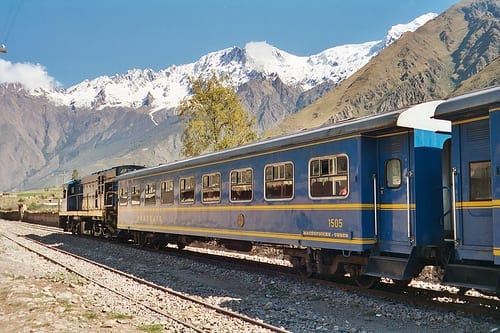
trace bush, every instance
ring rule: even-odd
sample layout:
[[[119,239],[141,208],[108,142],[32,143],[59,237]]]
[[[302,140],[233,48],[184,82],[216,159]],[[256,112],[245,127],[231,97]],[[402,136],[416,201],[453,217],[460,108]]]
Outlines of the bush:
[[[27,208],[28,210],[33,211],[37,211],[39,207],[39,205],[35,202],[31,202]]]

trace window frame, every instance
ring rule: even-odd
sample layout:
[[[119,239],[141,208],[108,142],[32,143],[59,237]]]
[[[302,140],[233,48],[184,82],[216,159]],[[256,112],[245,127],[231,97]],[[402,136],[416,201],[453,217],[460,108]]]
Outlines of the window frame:
[[[139,184],[135,185],[131,185],[130,198],[131,196],[131,205],[136,206],[140,205],[141,203],[141,185]],[[138,198],[138,200],[134,200],[137,198]]]
[[[146,183],[146,184],[144,188],[145,193],[144,198],[144,202],[145,206],[155,206],[156,204],[156,184],[155,182]]]
[[[468,169],[469,175],[468,173],[469,189],[469,201],[491,201],[493,197],[491,182],[492,181],[491,172],[491,160],[482,160],[480,161],[469,161],[468,165]],[[473,172],[472,167],[474,165],[479,165],[481,164],[487,164],[487,168],[490,172],[484,177],[472,177]],[[477,182],[473,181],[473,179],[479,179],[481,183],[485,181],[487,186],[483,186],[488,190],[484,193],[488,196],[479,196],[477,195],[473,196],[473,183],[475,188]]]
[[[196,179],[194,175],[189,176],[179,177],[179,203],[182,204],[194,204],[196,200],[195,201],[196,193]],[[185,184],[187,180],[192,180],[192,189],[190,188],[186,188],[184,183],[184,187],[183,185],[183,181]],[[193,193],[192,198],[188,198],[189,200],[184,199],[183,197],[185,193],[191,192],[192,191]]]
[[[240,203],[243,202],[249,202],[253,201],[254,187],[254,172],[252,168],[242,168],[240,169],[234,169],[230,171],[229,176],[229,196],[230,202]],[[245,186],[249,186],[250,188],[250,199],[239,199],[235,197],[237,196],[233,196],[233,188],[235,187],[239,187],[244,188]],[[248,184],[248,182],[239,182],[238,178],[234,184],[233,179],[233,173],[237,172],[238,173],[248,172],[249,171],[251,175],[251,180]],[[243,191],[247,191],[249,190],[245,190]],[[237,191],[236,189],[234,192]]]
[[[385,161],[384,166],[384,184],[386,188],[391,189],[400,189],[403,183],[403,170],[402,163],[401,159],[397,158],[390,158]],[[399,165],[399,184],[396,186],[390,186],[389,183],[389,177],[388,166],[391,161],[397,161]],[[394,183],[393,181],[392,184]]]
[[[293,200],[294,196],[295,182],[295,167],[293,161],[285,161],[283,162],[269,163],[264,166],[264,199],[267,201],[288,201]],[[291,182],[290,187],[291,185],[291,195],[286,197],[280,196],[282,197],[268,197],[268,188],[267,184],[271,182],[284,182],[281,185],[281,191],[283,194],[284,185],[286,186],[285,182]],[[274,178],[269,181],[267,179],[268,175],[267,170],[268,168],[272,167],[272,176],[274,177],[274,171],[279,169],[283,165],[283,174],[284,174],[283,178]],[[291,165],[292,170],[291,175],[291,179],[287,179],[287,165]]]
[[[222,194],[222,184],[221,186],[222,181],[220,172],[215,172],[202,175],[202,191],[201,195],[203,203],[208,204],[220,203]],[[205,194],[212,193],[218,193],[218,197],[216,196],[213,198],[208,199]],[[214,177],[218,177],[218,183],[212,184]],[[206,186],[206,180],[209,181]]]
[[[350,186],[349,182],[350,176],[350,161],[349,156],[345,153],[319,156],[309,159],[308,164],[308,195],[311,200],[337,199],[348,198],[350,191]],[[322,193],[318,195],[313,190],[313,184],[319,183],[321,179]],[[339,171],[339,163],[338,161],[340,157],[345,157],[346,162],[345,171],[343,170]],[[344,195],[342,190],[345,186],[346,190]],[[331,186],[331,188],[327,187],[325,192],[325,186]],[[328,170],[324,170],[326,166]],[[328,185],[324,184],[326,183],[331,183]]]
[[[119,200],[119,206],[128,206],[129,196],[128,186],[122,186],[124,187],[120,187]],[[126,200],[123,200],[124,199]]]
[[[175,203],[175,181],[172,179],[167,179],[160,182],[160,203],[163,204],[169,204],[171,205]],[[171,189],[172,190],[166,191],[167,187],[167,183],[171,183]],[[164,184],[165,186],[165,192],[164,189]],[[171,197],[170,195],[169,193],[171,193]]]

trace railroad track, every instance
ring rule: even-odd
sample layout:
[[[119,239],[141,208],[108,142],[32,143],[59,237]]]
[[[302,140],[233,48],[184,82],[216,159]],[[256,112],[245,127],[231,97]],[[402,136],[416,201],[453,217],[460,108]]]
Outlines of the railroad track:
[[[238,269],[256,272],[261,272],[303,281],[309,281],[309,283],[325,285],[338,289],[348,290],[349,292],[377,297],[379,298],[433,308],[439,310],[468,313],[480,316],[486,316],[500,320],[500,299],[495,296],[484,295],[479,293],[475,296],[460,293],[448,290],[453,288],[445,288],[442,290],[435,290],[427,288],[410,285],[406,286],[399,286],[394,284],[389,280],[382,280],[377,288],[373,289],[366,289],[360,288],[347,278],[315,277],[303,277],[299,272],[288,266],[279,266],[263,262],[255,261],[251,259],[237,259],[233,257],[227,257],[222,254],[225,251],[218,251],[220,254],[211,254],[199,249],[190,250],[188,255],[186,250],[180,251],[169,249],[169,255],[177,255],[188,256],[193,260],[199,260],[208,261],[214,264],[223,265],[227,267],[229,265]]]
[[[245,330],[267,332],[289,332],[286,330],[220,307],[209,304],[199,299],[186,295],[134,276],[105,265],[38,241],[32,238],[21,235],[17,235],[10,232],[2,234],[4,237],[24,248],[58,265],[90,282],[95,284],[120,296],[129,301],[177,323],[195,332],[205,332],[213,330],[203,325],[203,321],[192,317],[194,307],[203,308],[200,312],[210,313],[211,320],[216,321],[226,320],[236,321],[237,327],[245,327]],[[176,298],[181,299],[185,310],[183,316],[171,315],[168,311],[164,310],[169,308],[168,304],[161,303],[168,298]],[[139,295],[130,293],[124,285],[128,285],[137,284],[148,287],[149,292]],[[128,280],[120,286],[114,286],[109,281],[118,280],[112,275],[121,277],[120,281]],[[81,270],[82,262],[86,264],[87,268]],[[135,291],[135,288],[128,288]],[[243,324],[237,322],[245,322]]]
[[[405,303],[434,308],[440,310],[466,313],[500,319],[500,300],[493,296],[472,296],[446,290],[435,290],[412,286],[402,287],[395,286],[389,282],[381,282],[378,289],[364,289],[351,285],[347,279],[329,280],[318,278],[303,278],[290,267],[271,264],[265,262],[257,261],[249,255],[234,255],[234,253],[221,250],[209,251],[202,248],[187,247],[182,251],[172,248],[165,248],[165,252],[170,255],[227,267],[231,267],[245,271],[258,272],[305,281],[310,283],[328,285],[334,288],[343,289],[351,292]],[[137,250],[158,252],[148,248],[137,248]],[[88,238],[96,241],[98,239]]]

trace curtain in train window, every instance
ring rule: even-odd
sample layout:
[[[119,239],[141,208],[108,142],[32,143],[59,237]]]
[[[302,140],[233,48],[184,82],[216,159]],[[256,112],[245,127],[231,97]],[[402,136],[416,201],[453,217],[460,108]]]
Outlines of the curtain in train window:
[[[174,181],[172,180],[166,180],[168,181],[163,181],[161,184],[161,199],[160,199],[162,204],[170,204],[174,203]]]
[[[481,161],[479,162],[470,162],[469,165],[470,189],[470,201],[488,200],[492,200],[491,183],[491,165],[490,161]]]
[[[179,182],[179,199],[181,203],[193,203],[195,198],[195,178],[196,177],[192,176],[191,177],[181,178]]]
[[[119,205],[120,205],[124,206],[128,204],[128,188],[125,186],[120,188]]]
[[[131,189],[131,204],[134,205],[140,205],[140,185],[133,185]]]
[[[309,172],[310,196],[313,198],[322,198],[339,196],[343,197],[347,196],[349,192],[348,183],[348,159],[346,155],[335,155],[333,156],[320,157],[310,160],[309,167]]]
[[[145,205],[155,205],[156,203],[156,184],[154,183],[150,183],[146,185],[145,192]]]
[[[235,170],[231,171],[231,193],[230,197],[231,201],[251,201],[253,196],[253,173],[252,169],[245,169],[241,170]]]
[[[220,178],[221,178],[219,173],[215,173],[213,174],[209,174],[203,175],[202,180],[203,180],[202,199],[203,202],[216,202],[220,201],[221,185]]]
[[[288,163],[284,163],[269,165],[265,166],[265,199],[291,199],[293,196],[293,186],[294,178],[293,164],[289,162]]]

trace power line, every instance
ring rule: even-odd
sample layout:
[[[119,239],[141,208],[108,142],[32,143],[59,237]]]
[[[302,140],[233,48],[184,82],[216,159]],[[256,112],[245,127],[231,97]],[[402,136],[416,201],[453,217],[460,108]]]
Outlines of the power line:
[[[20,10],[22,2],[21,0],[17,0],[13,2],[12,2],[7,13],[3,31],[4,31],[4,35],[3,42],[6,42],[10,36],[10,34],[13,28]]]

